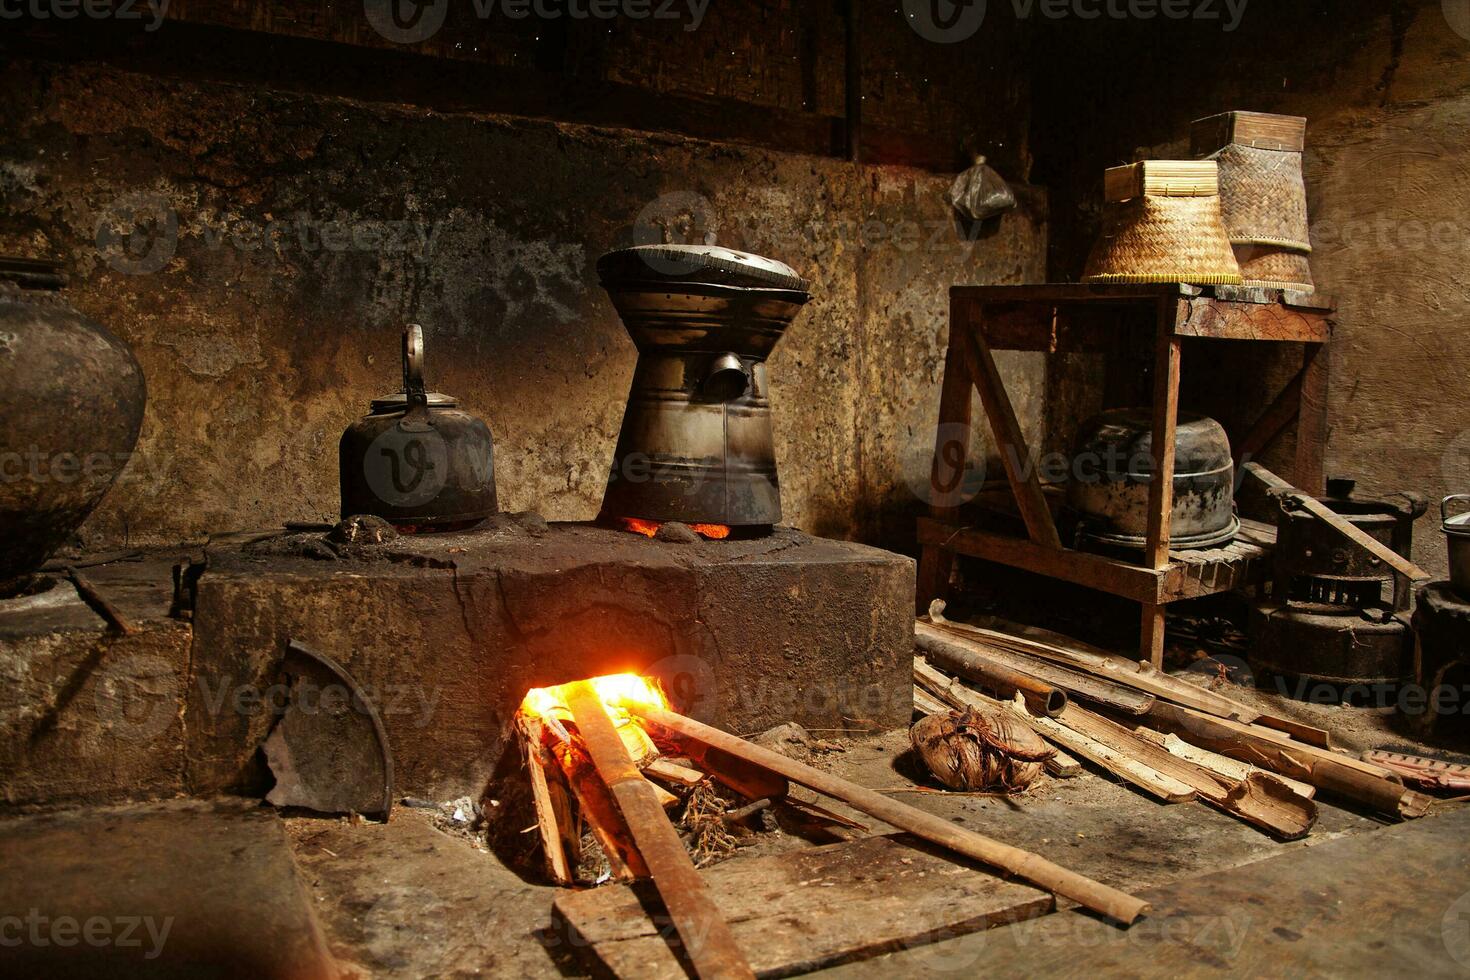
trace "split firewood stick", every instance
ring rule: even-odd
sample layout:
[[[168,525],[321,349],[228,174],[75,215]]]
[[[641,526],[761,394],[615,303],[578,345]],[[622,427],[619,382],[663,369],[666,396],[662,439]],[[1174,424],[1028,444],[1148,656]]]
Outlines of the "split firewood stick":
[[[1064,691],[1034,677],[994,661],[975,656],[959,645],[925,632],[926,624],[916,624],[915,644],[930,661],[992,689],[1005,698],[1013,697],[1016,692],[1024,694],[1029,705],[1049,717],[1056,717],[1066,708],[1069,699]]]
[[[1148,904],[1128,894],[1061,867],[1033,853],[994,840],[955,825],[950,821],[891,799],[879,793],[768,750],[674,712],[652,705],[630,703],[628,707],[635,715],[672,732],[751,761],[808,788],[844,802],[877,819],[1013,875],[1127,925],[1148,910]]]
[[[753,972],[658,799],[651,784],[636,767],[596,691],[585,682],[571,685],[567,698],[569,708],[601,778],[618,803],[696,974],[701,978],[754,977]]]
[[[542,733],[540,723],[522,716],[517,718],[517,729],[520,734],[532,790],[533,800],[547,873],[556,884],[566,886],[572,883],[572,874],[563,845],[564,831],[560,827],[545,769],[544,750],[541,743]]]
[[[597,773],[593,763],[581,742],[570,742],[560,748],[562,769],[568,786],[577,800],[580,812],[600,845],[614,878],[623,881],[649,877],[650,873],[639,852],[616,801]]]
[[[1382,770],[1340,753],[1299,742],[1273,730],[1217,718],[1174,705],[1162,705],[1149,719],[1191,743],[1313,785],[1324,792],[1346,798],[1382,813],[1400,818],[1417,818],[1427,814],[1432,799],[1382,775]]]

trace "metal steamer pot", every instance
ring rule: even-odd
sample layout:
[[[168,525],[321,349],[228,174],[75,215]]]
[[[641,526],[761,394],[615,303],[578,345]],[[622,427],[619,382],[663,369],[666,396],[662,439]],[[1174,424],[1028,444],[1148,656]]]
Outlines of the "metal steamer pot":
[[[1075,442],[1067,490],[1067,504],[1080,515],[1079,538],[1086,543],[1136,549],[1146,545],[1149,488],[1153,478],[1152,411],[1143,407],[1107,410],[1084,423]],[[1176,427],[1175,468],[1170,544],[1173,549],[1214,547],[1231,541],[1240,527],[1233,506],[1234,469],[1229,443],[1223,427],[1211,418],[1181,413]]]
[[[456,398],[426,389],[423,375],[424,343],[422,327],[413,323],[403,333],[403,391],[372,400],[369,414],[351,425],[343,433],[339,447],[339,463],[342,517],[368,513],[385,519],[404,531],[447,531],[467,528],[498,512],[491,431],[482,420],[458,408]]]
[[[1450,505],[1455,502],[1470,502],[1470,494],[1455,494],[1444,497],[1441,504],[1442,529],[1446,536],[1452,589],[1463,598],[1470,598],[1470,510],[1449,516]]]
[[[717,524],[754,531],[780,522],[781,510],[766,360],[809,296],[806,282],[783,262],[716,246],[638,246],[609,253],[598,262],[599,277],[638,350],[638,359],[602,507],[602,517]]]

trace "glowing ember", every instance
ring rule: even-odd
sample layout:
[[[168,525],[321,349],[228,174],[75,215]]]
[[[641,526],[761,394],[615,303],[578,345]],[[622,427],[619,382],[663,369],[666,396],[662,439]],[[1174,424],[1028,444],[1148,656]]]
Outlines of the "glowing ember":
[[[578,682],[590,685],[599,698],[635,761],[656,753],[656,749],[646,732],[634,720],[626,708],[627,704],[650,704],[667,709],[669,704],[656,680],[631,673],[622,673],[592,678]],[[529,689],[519,710],[538,719],[564,742],[570,738],[563,723],[573,721],[567,698],[571,683],[556,686]]]
[[[653,538],[661,526],[661,522],[651,521],[635,518],[619,518],[625,530]],[[730,536],[731,530],[729,526],[718,524],[697,523],[688,525],[694,532],[709,540],[724,540]]]

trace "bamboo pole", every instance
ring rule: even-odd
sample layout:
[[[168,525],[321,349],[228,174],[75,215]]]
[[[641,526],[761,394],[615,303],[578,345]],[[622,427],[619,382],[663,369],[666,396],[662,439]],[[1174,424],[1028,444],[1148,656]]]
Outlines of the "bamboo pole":
[[[976,656],[963,647],[926,631],[934,629],[921,622],[916,624],[915,644],[931,662],[994,690],[1005,698],[1013,697],[1018,691],[1025,697],[1029,705],[1051,718],[1058,717],[1067,706],[1068,698],[1064,691],[1033,676],[1011,668],[1001,663]]]
[[[566,700],[599,774],[618,804],[697,976],[704,978],[754,978],[753,972],[667,816],[651,784],[637,768],[596,692],[585,682],[570,686]]]
[[[879,820],[1006,872],[1127,925],[1148,910],[1148,904],[1125,893],[1054,864],[1040,856],[969,831],[942,818],[891,799],[879,793],[768,750],[674,712],[651,705],[629,703],[628,709],[644,720],[762,766],[808,788],[840,800]]]

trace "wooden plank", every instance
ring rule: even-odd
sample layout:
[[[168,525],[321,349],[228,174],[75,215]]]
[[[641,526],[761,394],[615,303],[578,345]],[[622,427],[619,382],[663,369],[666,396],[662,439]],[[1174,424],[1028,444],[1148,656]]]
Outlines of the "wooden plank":
[[[1011,487],[1029,535],[1033,541],[1045,547],[1061,550],[1061,542],[1018,421],[990,350],[978,335],[983,332],[983,322],[979,331],[959,330],[960,350],[972,380],[979,393]]]
[[[993,561],[1138,601],[1157,601],[1160,596],[1161,573],[1100,555],[1068,549],[1046,549],[1024,538],[960,527],[921,517],[917,525],[920,544],[939,546],[954,552]]]
[[[1200,337],[1216,339],[1324,344],[1331,338],[1330,316],[1324,311],[1289,307],[1276,302],[1260,303],[1231,302],[1202,296],[1184,300],[1187,310],[1173,331],[1178,336]]]
[[[1267,490],[1286,495],[1289,499],[1333,529],[1350,543],[1372,554],[1396,573],[1416,582],[1428,580],[1430,575],[1418,565],[1400,555],[1387,545],[1371,537],[1310,494],[1303,493],[1258,463],[1248,463],[1243,468],[1244,472],[1264,485]]]
[[[782,977],[867,958],[1042,915],[1054,907],[1047,893],[956,861],[929,845],[903,834],[802,849],[760,858],[730,860],[701,871],[706,887],[726,914],[758,977]],[[555,923],[569,931],[573,945],[614,976],[654,980],[683,980],[686,974],[664,937],[672,931],[665,919],[645,913],[646,888],[619,885],[559,895],[552,906]]]
[[[336,978],[340,976],[316,917],[315,902],[297,868],[280,817],[254,800],[223,799],[215,801],[183,800],[115,807],[98,807],[4,820],[0,828],[0,904],[7,918],[0,972],[8,977],[247,977]],[[107,942],[91,942],[94,917],[108,923]],[[60,925],[69,918],[72,923],[69,943]]]
[[[689,961],[694,975],[702,979],[754,977],[744,950],[731,931],[723,911],[708,890],[681,838],[667,817],[651,783],[640,773],[600,698],[589,682],[571,684],[566,700],[597,771],[617,804],[648,868],[661,903],[676,930],[681,949]]]

